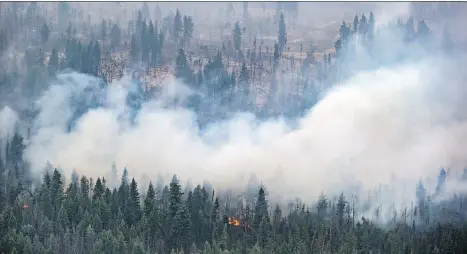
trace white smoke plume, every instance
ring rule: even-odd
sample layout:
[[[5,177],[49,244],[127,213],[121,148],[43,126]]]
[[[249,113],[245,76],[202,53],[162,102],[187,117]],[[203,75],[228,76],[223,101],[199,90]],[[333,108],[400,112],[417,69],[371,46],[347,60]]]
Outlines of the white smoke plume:
[[[216,188],[243,190],[252,173],[268,188],[271,199],[282,200],[298,197],[307,202],[314,202],[321,192],[335,195],[344,190],[353,190],[364,196],[370,190],[382,185],[390,185],[395,188],[389,198],[401,207],[414,198],[416,183],[421,179],[436,178],[440,168],[462,169],[467,163],[467,124],[460,108],[464,101],[461,95],[465,89],[462,80],[449,75],[458,71],[440,66],[452,66],[438,59],[360,73],[332,89],[301,119],[298,128],[289,127],[284,121],[276,120],[261,122],[249,114],[241,114],[231,119],[210,125],[207,131],[202,133],[196,126],[194,113],[186,109],[169,109],[161,107],[159,101],[151,101],[143,105],[134,125],[130,124],[124,102],[127,90],[124,86],[131,81],[124,79],[109,85],[106,106],[90,110],[81,117],[72,131],[68,133],[65,123],[71,118],[70,99],[98,79],[75,73],[59,75],[62,84],[51,86],[38,103],[40,110],[29,145],[25,153],[25,158],[37,172],[42,171],[47,161],[63,169],[68,177],[75,168],[80,174],[95,177],[107,175],[114,161],[120,171],[126,166],[131,176],[155,182],[159,173],[168,181],[173,174],[177,174],[182,181],[191,180],[195,185],[208,181]],[[434,189],[435,181],[430,181],[427,187]]]
[[[409,2],[386,2],[384,3],[379,3],[374,13],[378,18],[376,21],[376,27],[387,24],[387,23],[399,18],[404,18],[409,16],[410,12],[410,7],[411,3]]]

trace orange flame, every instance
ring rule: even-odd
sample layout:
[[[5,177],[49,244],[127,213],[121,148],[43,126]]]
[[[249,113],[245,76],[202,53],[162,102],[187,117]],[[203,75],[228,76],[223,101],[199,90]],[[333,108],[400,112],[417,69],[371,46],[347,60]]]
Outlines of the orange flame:
[[[240,226],[240,222],[237,218],[231,217],[229,217],[228,220],[228,224],[234,226]]]

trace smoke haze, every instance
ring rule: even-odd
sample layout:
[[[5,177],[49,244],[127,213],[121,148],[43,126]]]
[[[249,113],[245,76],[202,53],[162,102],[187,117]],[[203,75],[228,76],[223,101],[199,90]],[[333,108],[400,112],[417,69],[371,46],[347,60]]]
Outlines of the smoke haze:
[[[18,116],[16,114],[12,109],[7,106],[6,106],[1,109],[0,110],[0,156],[1,158],[5,158],[5,149],[6,145],[5,141],[12,137],[14,135],[15,127],[16,124],[18,120]]]
[[[260,119],[250,113],[239,113],[229,119],[213,122],[201,129],[197,123],[198,114],[184,107],[166,107],[176,99],[183,99],[195,92],[177,80],[164,80],[162,96],[144,103],[138,111],[128,105],[127,93],[133,93],[134,81],[128,76],[104,86],[98,78],[75,72],[61,73],[34,104],[38,114],[32,122],[24,157],[35,174],[42,174],[48,162],[64,171],[67,179],[75,169],[80,175],[95,178],[109,175],[113,162],[117,165],[120,177],[124,168],[144,186],[149,180],[155,183],[160,175],[167,183],[175,173],[183,184],[188,181],[196,185],[208,181],[216,189],[230,189],[237,193],[243,192],[253,176],[266,186],[270,201],[284,202],[299,197],[308,203],[316,201],[321,192],[328,196],[340,195],[341,191],[365,198],[369,190],[385,188],[375,205],[406,207],[415,199],[415,186],[421,179],[430,193],[435,189],[437,176],[441,167],[457,172],[467,166],[467,131],[464,72],[465,58],[439,55],[426,51],[416,43],[406,46],[401,34],[395,35],[391,29],[380,29],[370,51],[357,40],[355,52],[339,55],[339,63],[343,74],[354,73],[320,95],[320,100],[293,126],[284,119]],[[335,10],[337,3],[300,3],[308,7],[300,9],[300,23],[308,25],[310,18],[339,26],[343,15]],[[410,3],[402,3],[378,3],[375,14],[378,27],[408,15]],[[13,135],[19,119],[12,106],[0,109],[0,140],[6,140]],[[195,24],[217,24],[223,17],[208,19],[203,17],[213,9],[203,7],[192,11],[199,17]],[[442,199],[467,190],[449,179]],[[344,18],[349,24],[355,15],[354,8],[360,10],[360,4],[349,7],[339,4],[349,14]],[[287,72],[282,77],[278,90],[289,86]],[[83,9],[94,8],[95,3],[83,4]],[[305,15],[311,8],[316,15]],[[168,13],[172,6],[168,6],[162,10]],[[4,156],[4,142],[0,155]],[[108,12],[117,19],[117,14]]]
[[[74,168],[81,174],[92,177],[107,176],[114,161],[120,172],[126,166],[130,175],[139,178],[144,176],[155,182],[159,173],[167,182],[174,173],[183,181],[190,180],[196,184],[208,181],[216,188],[227,188],[242,191],[253,173],[268,189],[271,199],[290,200],[299,195],[305,201],[315,201],[322,191],[327,194],[337,194],[344,190],[363,193],[381,185],[400,186],[392,191],[391,198],[398,206],[406,205],[415,195],[414,187],[418,180],[436,176],[441,166],[459,170],[466,165],[467,126],[464,117],[460,113],[462,83],[454,78],[448,82],[440,82],[440,72],[429,71],[435,69],[447,74],[439,60],[426,61],[359,73],[331,90],[299,121],[298,127],[291,127],[281,120],[260,121],[250,114],[240,114],[228,120],[211,124],[202,132],[196,125],[196,114],[184,108],[164,108],[158,99],[144,103],[133,124],[130,120],[130,110],[124,105],[130,79],[126,78],[109,85],[102,102],[103,107],[92,108],[79,117],[70,132],[67,127],[76,106],[72,99],[83,95],[86,89],[98,87],[99,79],[76,73],[58,75],[59,84],[52,85],[37,102],[40,113],[35,121],[30,143],[25,152],[25,158],[36,172],[41,172],[48,161],[64,170],[68,177]],[[427,187],[434,189],[435,181],[427,181]],[[174,89],[166,96],[174,96],[178,89]],[[184,86],[173,80],[179,88]]]

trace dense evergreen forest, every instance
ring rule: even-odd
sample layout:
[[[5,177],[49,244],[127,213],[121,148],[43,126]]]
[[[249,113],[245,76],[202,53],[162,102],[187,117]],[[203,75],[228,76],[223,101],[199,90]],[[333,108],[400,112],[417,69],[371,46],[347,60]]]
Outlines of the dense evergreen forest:
[[[75,172],[69,176],[53,164],[45,165],[39,180],[23,156],[29,133],[18,131],[14,134],[0,140],[0,185],[0,253],[467,253],[466,196],[461,194],[441,199],[447,179],[458,179],[466,185],[467,169],[459,176],[441,168],[436,191],[429,192],[421,179],[413,189],[417,196],[412,205],[401,210],[381,206],[373,201],[377,199],[378,191],[361,198],[359,206],[353,194],[343,193],[336,198],[323,193],[313,204],[306,204],[299,200],[286,205],[268,201],[267,186],[251,185],[244,196],[229,195],[209,185],[182,186],[175,173],[170,183],[153,179],[148,183],[130,178],[131,169],[112,167],[106,175],[93,179]],[[294,15],[296,4],[278,5],[271,26],[276,39],[270,49],[257,37],[247,40],[248,25],[257,26],[248,15],[248,4],[243,4],[243,20],[231,22],[229,38],[209,52],[208,46],[199,44],[194,37],[195,19],[178,9],[163,17],[158,6],[152,14],[145,3],[126,23],[109,19],[91,22],[91,16],[65,2],[58,3],[54,14],[41,9],[41,3],[0,3],[0,107],[7,106],[19,112],[26,122],[37,114],[33,103],[60,72],[74,71],[102,78],[104,87],[126,75],[131,75],[136,87],[127,97],[127,104],[137,110],[143,101],[156,98],[162,94],[160,87],[151,85],[146,76],[161,78],[168,73],[185,85],[198,92],[181,101],[173,100],[167,107],[186,107],[197,113],[200,125],[231,116],[235,112],[245,111],[254,113],[260,118],[301,116],[319,100],[321,93],[360,70],[397,63],[431,54],[454,55],[457,49],[446,28],[442,34],[435,34],[423,19],[416,20],[411,17],[376,28],[377,17],[372,13],[356,15],[353,22],[342,21],[331,53],[318,54],[314,49],[303,50],[304,45],[300,43],[297,60],[291,53],[286,15]],[[81,110],[85,112],[90,105],[83,103]],[[360,215],[371,213],[371,219]],[[443,13],[450,9],[443,6]]]
[[[45,172],[38,188],[31,191],[31,181],[21,167],[22,138],[16,134],[9,147],[6,165],[0,163],[2,188],[0,194],[1,250],[6,253],[466,253],[467,229],[463,204],[467,201],[465,195],[441,204],[430,203],[431,198],[421,182],[417,188],[418,202],[412,207],[401,212],[394,211],[393,218],[382,227],[363,217],[356,217],[354,203],[342,193],[338,198],[331,199],[322,195],[312,207],[300,202],[291,204],[286,209],[268,202],[266,188],[262,185],[250,201],[221,198],[209,185],[183,188],[175,175],[167,186],[160,181],[156,184],[150,183],[146,191],[140,194],[138,184],[133,177],[130,181],[126,167],[123,171],[120,183],[113,187],[103,178],[91,179],[74,172],[67,184],[63,175],[56,169]],[[433,196],[442,192],[447,171],[441,170],[437,191]],[[117,169],[114,164],[110,176],[112,183],[117,177]],[[374,213],[378,219],[379,207]],[[467,170],[463,176],[467,180]]]

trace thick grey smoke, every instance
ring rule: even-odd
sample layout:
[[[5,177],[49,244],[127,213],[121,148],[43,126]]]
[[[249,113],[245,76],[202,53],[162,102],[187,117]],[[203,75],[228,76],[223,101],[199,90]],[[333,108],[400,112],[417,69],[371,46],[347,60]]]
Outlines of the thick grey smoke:
[[[0,110],[0,139],[6,139],[13,135],[14,134],[15,126],[18,120],[18,118],[16,114],[10,107],[6,106]]]
[[[228,120],[209,125],[207,130],[199,130],[196,123],[196,114],[188,109],[163,107],[165,99],[187,95],[193,92],[175,80],[166,81],[167,90],[162,98],[144,104],[133,125],[130,109],[125,106],[130,78],[126,77],[109,85],[102,102],[104,106],[91,109],[79,118],[70,132],[69,125],[80,102],[77,98],[87,98],[92,91],[99,92],[97,78],[77,73],[60,74],[56,84],[49,87],[36,103],[39,114],[34,121],[25,155],[34,172],[42,173],[48,161],[64,170],[68,178],[75,168],[79,174],[93,177],[108,176],[115,161],[120,174],[124,167],[128,168],[131,177],[156,182],[160,173],[167,183],[175,173],[181,180],[199,184],[208,181],[217,189],[224,188],[243,191],[252,174],[268,188],[269,198],[275,201],[288,200],[298,197],[309,203],[315,201],[322,191],[329,196],[345,191],[366,198],[368,190],[385,189],[379,195],[377,205],[407,207],[415,199],[415,186],[421,178],[429,191],[433,193],[440,167],[450,168],[453,173],[467,166],[467,132],[464,95],[466,91],[462,67],[465,62],[450,59],[426,58],[426,52],[416,46],[407,47],[390,32],[380,32],[370,53],[357,44],[358,63],[352,65],[355,74],[330,89],[314,107],[293,127],[280,120],[261,121],[246,112]],[[12,135],[17,116],[9,107],[0,110],[0,141]],[[384,24],[395,17],[405,16],[409,4],[399,3],[397,8],[375,12],[378,24]],[[450,182],[445,191],[446,197],[465,190],[459,184]],[[375,68],[380,63],[397,62],[395,67]],[[410,59],[410,63],[399,64],[400,55]],[[351,23],[354,11],[347,21]],[[371,69],[362,73],[361,68]],[[212,19],[204,22],[212,24]],[[336,12],[334,7],[328,11]],[[322,13],[322,8],[315,11]],[[279,84],[284,87],[290,84]]]
[[[449,78],[456,70],[440,66],[452,66],[438,61],[421,61],[392,68],[383,68],[358,74],[327,92],[323,99],[301,120],[298,128],[292,128],[280,120],[259,122],[250,114],[240,114],[229,120],[210,125],[202,134],[195,123],[196,114],[186,109],[164,109],[158,101],[151,101],[143,105],[134,125],[130,124],[125,101],[129,79],[124,79],[109,85],[105,106],[90,110],[81,117],[72,131],[68,132],[66,122],[72,117],[70,99],[82,93],[86,87],[97,82],[95,78],[75,73],[60,75],[61,84],[51,86],[38,102],[40,111],[25,157],[38,172],[42,170],[48,161],[62,168],[68,176],[74,168],[81,174],[95,177],[107,175],[114,161],[120,171],[126,166],[131,176],[138,178],[144,175],[155,182],[159,173],[167,179],[176,173],[183,181],[190,180],[195,184],[209,181],[216,188],[229,188],[243,190],[252,173],[266,186],[272,199],[291,199],[298,196],[308,202],[315,201],[321,192],[335,194],[343,190],[351,190],[364,195],[368,190],[387,185],[394,187],[389,198],[401,207],[414,198],[416,183],[421,179],[428,179],[428,188],[434,189],[436,176],[441,166],[457,170],[467,165],[467,123],[459,107],[464,104],[461,95],[465,89],[460,79]]]

